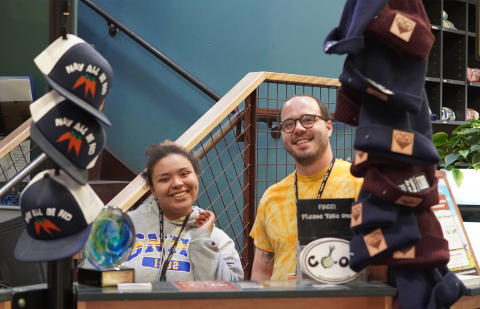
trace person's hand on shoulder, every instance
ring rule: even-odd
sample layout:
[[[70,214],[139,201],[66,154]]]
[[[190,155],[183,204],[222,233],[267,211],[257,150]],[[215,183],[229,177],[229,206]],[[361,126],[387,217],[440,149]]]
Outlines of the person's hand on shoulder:
[[[215,216],[213,212],[209,211],[199,211],[199,215],[195,219],[195,224],[198,224],[198,228],[208,229],[211,232],[213,232]]]

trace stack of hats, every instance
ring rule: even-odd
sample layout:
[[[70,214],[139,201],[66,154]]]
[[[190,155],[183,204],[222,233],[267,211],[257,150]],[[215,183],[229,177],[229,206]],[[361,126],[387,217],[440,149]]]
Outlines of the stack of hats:
[[[324,52],[331,54],[348,54],[339,80],[342,84],[339,90],[334,116],[336,120],[357,127],[354,146],[357,151],[351,167],[351,174],[365,179],[357,200],[352,206],[351,229],[355,235],[350,244],[351,257],[349,266],[356,272],[371,264],[390,265],[395,271],[399,297],[396,301],[396,307],[411,308],[434,308],[452,305],[465,291],[464,285],[446,269],[449,258],[448,242],[444,238],[440,225],[431,208],[439,202],[435,171],[439,158],[433,142],[428,99],[424,87],[427,65],[427,57],[435,39],[430,30],[430,24],[421,0],[347,0],[339,26],[330,32],[324,43]],[[435,297],[435,291],[445,287],[457,287],[445,297]],[[408,285],[409,280],[416,280],[420,283],[430,279],[429,285],[424,285],[420,294],[419,285]],[[413,299],[404,300],[410,295],[420,295]]]
[[[89,235],[92,223],[103,208],[103,203],[88,184],[88,169],[93,167],[106,142],[106,134],[98,120],[110,126],[109,121],[102,112],[105,98],[112,85],[113,73],[109,64],[93,47],[74,35],[67,35],[66,39],[61,37],[48,46],[34,61],[53,89],[29,106],[33,119],[30,130],[32,139],[56,165],[56,169],[42,172],[32,179],[21,195],[21,212],[27,228],[18,241],[14,254],[18,260],[30,262],[59,260],[73,255],[82,249]]]

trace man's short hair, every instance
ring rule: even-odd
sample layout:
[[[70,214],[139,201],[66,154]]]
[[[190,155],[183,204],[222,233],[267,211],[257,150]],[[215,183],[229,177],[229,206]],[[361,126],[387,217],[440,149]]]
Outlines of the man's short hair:
[[[332,118],[331,114],[328,108],[325,103],[314,97],[310,95],[302,94],[297,94],[290,97],[285,100],[285,103],[292,99],[296,97],[308,97],[314,99],[317,103],[319,107],[321,112],[321,116],[325,117],[325,121],[331,120]],[[277,116],[277,123],[278,125],[281,121],[281,115],[283,108],[284,104],[280,109]]]

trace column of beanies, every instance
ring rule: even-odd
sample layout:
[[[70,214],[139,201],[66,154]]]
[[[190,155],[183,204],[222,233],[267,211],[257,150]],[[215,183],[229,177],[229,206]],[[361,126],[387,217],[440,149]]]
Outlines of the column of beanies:
[[[54,170],[46,170],[35,176],[23,191],[21,197],[21,211],[26,227],[18,241],[14,253],[18,260],[29,262],[54,261],[72,256],[82,249],[90,234],[91,224],[102,210],[104,205],[97,195],[87,183],[88,169],[93,167],[106,142],[106,134],[97,119],[110,126],[109,121],[101,111],[107,94],[112,84],[113,74],[110,65],[92,46],[76,36],[68,35],[66,39],[61,37],[48,46],[34,61],[53,89],[54,89],[30,105],[30,109],[33,120],[30,127],[31,138],[59,168]]]
[[[394,308],[439,308],[448,307],[457,301],[466,291],[465,285],[446,266],[449,260],[448,242],[444,239],[441,227],[431,208],[439,202],[435,172],[439,157],[433,142],[428,100],[424,88],[427,65],[427,57],[435,39],[430,30],[430,24],[421,0],[347,0],[339,25],[328,34],[324,44],[324,52],[331,54],[348,54],[340,78],[341,85],[339,89],[334,119],[357,127],[354,143],[356,154],[351,167],[351,174],[365,179],[357,200],[352,206],[351,230],[355,234],[350,243],[350,268],[359,271],[372,264],[389,266],[395,276],[392,283],[397,287],[398,295],[394,303]]]

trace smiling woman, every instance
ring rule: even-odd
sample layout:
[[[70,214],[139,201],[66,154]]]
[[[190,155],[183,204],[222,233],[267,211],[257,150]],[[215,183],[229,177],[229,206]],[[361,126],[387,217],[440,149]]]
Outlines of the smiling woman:
[[[135,269],[135,282],[170,281],[203,280],[219,280],[234,281],[243,279],[243,272],[239,257],[231,238],[222,231],[214,226],[215,214],[193,205],[198,193],[200,169],[200,164],[191,152],[187,152],[184,148],[170,141],[166,141],[161,144],[152,144],[145,150],[146,160],[146,168],[142,173],[155,199],[153,202],[145,203],[129,214],[133,222],[136,233],[136,242],[131,256],[123,266]]]

